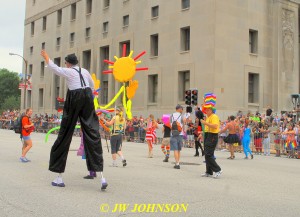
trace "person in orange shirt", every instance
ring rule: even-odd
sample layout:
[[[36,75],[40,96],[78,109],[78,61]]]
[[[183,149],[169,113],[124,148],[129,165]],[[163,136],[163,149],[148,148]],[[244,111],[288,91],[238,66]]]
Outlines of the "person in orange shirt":
[[[31,133],[34,129],[34,125],[35,124],[31,123],[30,118],[32,114],[32,110],[33,109],[29,108],[27,110],[26,108],[25,116],[22,117],[22,130],[21,134],[24,142],[23,145],[22,152],[22,156],[20,157],[20,161],[24,163],[30,162],[31,161],[26,158],[26,155],[28,152],[32,147],[32,141],[30,135]]]

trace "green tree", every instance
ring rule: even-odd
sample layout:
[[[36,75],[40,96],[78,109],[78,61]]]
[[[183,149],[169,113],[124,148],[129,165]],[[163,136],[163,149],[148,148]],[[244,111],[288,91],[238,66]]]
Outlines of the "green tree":
[[[14,96],[11,96],[7,97],[4,101],[1,106],[1,109],[2,111],[7,110],[11,110],[20,109],[20,96],[16,97]]]
[[[18,75],[18,73],[9,71],[10,70],[4,69],[0,69],[0,108],[2,108],[5,100],[10,97],[14,97],[14,99],[20,98],[21,94],[21,91],[17,88],[19,87],[20,79]],[[17,108],[20,108],[20,102]]]

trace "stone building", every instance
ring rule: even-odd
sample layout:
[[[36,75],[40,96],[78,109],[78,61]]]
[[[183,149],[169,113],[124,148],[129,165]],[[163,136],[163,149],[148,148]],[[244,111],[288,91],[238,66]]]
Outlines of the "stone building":
[[[299,93],[299,0],[46,0],[27,0],[24,40],[24,56],[28,61],[28,73],[32,75],[33,89],[27,91],[27,107],[32,106],[34,113],[55,113],[55,97],[66,97],[66,87],[64,79],[49,73],[40,55],[41,49],[46,49],[52,59],[58,64],[64,66],[64,57],[74,52],[79,58],[80,66],[94,72],[101,81],[100,104],[106,104],[119,90],[120,84],[114,80],[112,75],[100,73],[108,68],[103,59],[113,60],[114,56],[122,56],[122,45],[127,44],[127,55],[131,49],[137,54],[144,50],[148,53],[141,58],[143,67],[149,67],[148,71],[137,72],[135,77],[139,82],[139,88],[133,101],[133,114],[137,115],[141,114],[146,115],[150,113],[157,115],[173,112],[176,104],[184,104],[185,90],[192,88],[198,89],[200,102],[204,93],[211,91],[217,95],[217,110],[221,117],[241,111],[264,111],[268,104],[276,111],[289,110],[293,107],[291,94]]]

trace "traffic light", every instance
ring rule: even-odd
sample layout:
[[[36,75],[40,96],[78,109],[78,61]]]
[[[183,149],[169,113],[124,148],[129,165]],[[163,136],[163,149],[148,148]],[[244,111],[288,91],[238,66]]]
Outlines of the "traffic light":
[[[191,102],[193,105],[197,105],[198,103],[198,90],[192,90],[191,93]]]
[[[191,105],[191,90],[186,90],[185,93],[185,104],[187,105]]]
[[[64,104],[64,98],[60,98],[58,97],[56,98],[55,109],[59,112],[61,112],[63,110]]]

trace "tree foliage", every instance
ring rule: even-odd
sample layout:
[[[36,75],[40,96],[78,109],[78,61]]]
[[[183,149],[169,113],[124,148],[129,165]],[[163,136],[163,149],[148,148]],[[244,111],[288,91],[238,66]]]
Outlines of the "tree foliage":
[[[19,87],[20,79],[18,75],[18,73],[10,71],[6,69],[0,69],[0,106],[1,110],[3,110],[4,102],[7,104],[7,103],[11,103],[14,99],[15,101],[15,103],[13,108],[10,109],[19,109],[20,107],[20,101],[21,91],[17,88]],[[9,100],[6,102],[4,101]]]
[[[20,96],[16,97],[14,96],[11,96],[7,97],[4,101],[1,106],[1,110],[3,111],[4,110],[12,110],[19,109],[20,107],[21,100]]]

